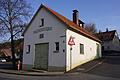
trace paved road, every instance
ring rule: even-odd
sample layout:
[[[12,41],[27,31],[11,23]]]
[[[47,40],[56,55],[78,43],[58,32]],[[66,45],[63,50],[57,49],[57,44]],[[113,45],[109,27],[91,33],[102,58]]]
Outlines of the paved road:
[[[103,64],[102,64],[99,66],[98,66],[92,70],[86,73],[100,76],[108,77],[119,78],[120,80],[120,56],[106,56],[104,61]]]
[[[8,62],[4,63],[0,62],[0,69],[12,69],[12,62]]]
[[[74,73],[68,73],[67,75],[59,76],[27,76],[19,75],[15,75],[0,73],[0,80],[120,80],[120,56],[107,56],[109,57],[105,57],[104,62],[98,66],[91,70],[85,73],[78,72]]]
[[[0,73],[0,80],[120,80],[120,79],[117,78],[105,77],[93,75],[81,73],[77,74],[72,74],[61,76],[30,76],[16,75],[6,74]]]

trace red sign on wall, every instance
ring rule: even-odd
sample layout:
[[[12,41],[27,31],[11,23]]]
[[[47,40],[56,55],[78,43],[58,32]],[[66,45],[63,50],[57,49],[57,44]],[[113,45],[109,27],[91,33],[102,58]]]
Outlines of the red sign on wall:
[[[68,45],[73,46],[71,45],[75,45],[74,39],[71,35],[68,42]]]

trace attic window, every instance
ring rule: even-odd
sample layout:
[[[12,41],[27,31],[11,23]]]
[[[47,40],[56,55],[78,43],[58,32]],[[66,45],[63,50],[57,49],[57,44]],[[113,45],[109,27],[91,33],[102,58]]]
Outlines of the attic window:
[[[42,17],[40,23],[41,23],[40,27],[44,26],[44,19]]]
[[[80,27],[84,26],[82,25],[84,24],[80,24]]]
[[[55,45],[56,49],[55,47],[56,50],[52,52],[57,53],[59,52],[59,42],[55,42]]]

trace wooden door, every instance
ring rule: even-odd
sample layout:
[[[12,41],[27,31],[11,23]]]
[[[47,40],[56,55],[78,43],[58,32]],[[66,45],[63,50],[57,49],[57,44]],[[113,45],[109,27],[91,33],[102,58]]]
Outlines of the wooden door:
[[[48,58],[49,44],[47,43],[43,43],[45,44],[36,44],[35,47],[35,58],[34,67],[38,69],[40,69],[47,70],[48,66]]]

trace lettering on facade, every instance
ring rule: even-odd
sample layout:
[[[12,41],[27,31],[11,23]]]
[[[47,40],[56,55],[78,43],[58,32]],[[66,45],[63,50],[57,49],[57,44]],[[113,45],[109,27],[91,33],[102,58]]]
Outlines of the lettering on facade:
[[[51,31],[52,29],[52,27],[45,27],[38,29],[32,32],[36,34],[37,33],[45,31]]]

